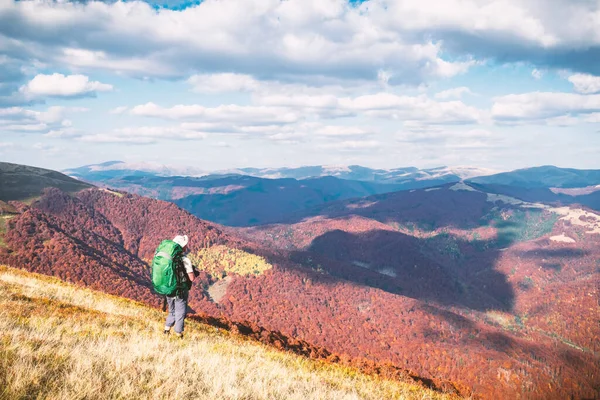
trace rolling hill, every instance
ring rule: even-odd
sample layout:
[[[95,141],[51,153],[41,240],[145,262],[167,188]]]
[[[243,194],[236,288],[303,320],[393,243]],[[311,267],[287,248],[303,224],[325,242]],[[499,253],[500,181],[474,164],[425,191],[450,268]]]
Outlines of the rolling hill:
[[[551,203],[558,205],[582,205],[600,211],[600,170],[582,170],[559,168],[551,166],[546,166],[520,170],[489,176],[475,178],[468,180],[469,184],[486,192],[514,197],[524,201]]]
[[[581,188],[600,184],[600,170],[582,170],[565,168],[561,168],[553,166],[542,166],[540,167],[528,168],[486,176],[474,177],[467,180],[476,184],[513,186],[532,189],[537,188]]]
[[[191,236],[191,256],[203,271],[190,294],[190,305],[196,318],[257,338],[276,347],[293,349],[310,357],[376,371],[396,371],[435,388],[478,398],[597,398],[599,380],[597,311],[600,216],[590,210],[532,204],[486,192],[462,182],[436,188],[383,194],[322,205],[318,216],[298,219],[285,224],[248,228],[227,228],[198,219],[173,204],[129,194],[92,188],[73,194],[48,188],[40,199],[29,204],[10,202],[17,212],[8,217],[0,251],[0,263],[58,277],[64,280],[157,306],[161,301],[150,289],[147,263],[161,239],[183,232]]]
[[[41,195],[44,188],[51,187],[56,187],[66,192],[76,192],[93,186],[90,184],[77,180],[58,172],[41,168],[3,162],[0,162],[0,200],[5,202],[13,200],[21,200],[19,201],[31,200]]]
[[[306,166],[294,168],[242,168],[208,172],[195,167],[177,167],[148,163],[131,163],[120,161],[110,161],[100,164],[95,164],[64,170],[66,174],[85,180],[99,182],[130,176],[172,176],[203,177],[211,175],[241,175],[269,179],[295,179],[299,180],[331,176],[346,180],[350,180],[407,185],[407,188],[427,187],[449,182],[453,182],[474,177],[489,175],[498,172],[493,170],[473,167],[441,167],[426,169],[420,169],[413,167],[386,169],[374,169],[356,165],[346,166]]]

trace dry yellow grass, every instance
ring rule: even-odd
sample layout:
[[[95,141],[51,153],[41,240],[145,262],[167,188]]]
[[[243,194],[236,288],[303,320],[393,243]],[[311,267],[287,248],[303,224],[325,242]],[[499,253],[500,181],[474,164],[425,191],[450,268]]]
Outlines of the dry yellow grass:
[[[326,364],[269,348],[265,346],[193,321],[188,322],[184,341],[162,335],[164,314],[135,302],[73,286],[49,277],[0,266],[0,398],[81,399],[366,399],[446,399],[451,397],[410,385],[367,376],[345,367]]]

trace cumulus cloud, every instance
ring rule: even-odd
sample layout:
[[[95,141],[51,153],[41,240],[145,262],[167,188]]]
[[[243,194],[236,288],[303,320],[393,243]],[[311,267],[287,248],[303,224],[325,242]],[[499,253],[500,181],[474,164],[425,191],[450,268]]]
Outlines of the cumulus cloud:
[[[182,78],[194,73],[201,74],[209,72],[249,74],[263,78],[318,77],[378,80],[382,69],[390,71],[389,84],[418,83],[432,78],[453,76],[464,72],[477,62],[466,53],[450,61],[442,58],[442,41],[423,40],[424,36],[405,29],[404,18],[391,24],[388,17],[377,12],[384,2],[374,0],[358,7],[341,0],[316,1],[229,0],[223,2],[207,1],[183,10],[155,9],[143,2],[133,2],[38,3],[4,2],[0,7],[0,33],[20,44],[29,43],[29,56],[40,56],[47,62],[71,68],[102,69],[135,76],[174,77]],[[196,75],[190,83],[201,90],[222,89],[223,82],[203,81],[203,75]],[[443,19],[425,28],[433,30],[445,23]],[[253,84],[250,80],[236,82],[243,87]],[[427,19],[429,11],[421,9]]]
[[[360,115],[376,118],[422,121],[439,124],[472,124],[480,122],[487,118],[486,112],[458,101],[436,101],[424,95],[416,96],[403,96],[390,93],[381,92],[373,94],[353,97],[340,97],[328,94],[314,95],[257,94],[253,98],[254,105],[245,106],[235,105],[223,105],[215,107],[207,107],[195,104],[189,105],[178,105],[166,108],[151,102],[133,107],[129,113],[133,115],[175,120],[191,120],[212,124],[273,125],[293,124],[312,117],[326,119],[356,116]],[[351,135],[349,128],[337,128],[340,135],[342,129],[346,129],[344,135]]]
[[[251,91],[257,90],[260,86],[259,82],[251,76],[246,74],[224,73],[219,73],[215,74],[197,74],[190,77],[187,81],[189,84],[193,86],[193,91],[203,93],[209,93]]]
[[[114,108],[109,111],[110,114],[117,115],[123,114],[124,112],[128,110],[128,107],[126,106],[120,106]]]
[[[587,74],[575,74],[570,76],[569,76],[568,80],[573,84],[576,92],[583,94],[591,94],[600,92],[600,76],[595,76]]]
[[[92,96],[97,92],[114,90],[112,85],[106,84],[96,81],[90,81],[88,77],[84,75],[66,75],[55,73],[51,75],[38,74],[30,81],[19,90],[27,96],[36,97],[73,97],[85,95]]]
[[[532,92],[534,93],[514,94],[494,98],[494,103],[491,110],[492,116],[497,122],[502,123],[545,122],[546,119],[569,115],[584,115],[600,111],[600,95],[585,95],[568,93],[552,92]]]
[[[118,128],[106,133],[101,133],[82,136],[78,139],[84,142],[103,143],[118,143],[141,144],[148,144],[157,143],[159,139],[168,140],[201,140],[206,138],[208,134],[204,132],[199,132],[183,128],[180,126],[142,126],[138,127],[134,127]]]
[[[600,123],[600,113],[593,113],[588,115],[584,118],[585,123],[586,122],[591,123]]]
[[[207,107],[200,105],[177,105],[169,108],[165,108],[151,102],[141,105],[132,108],[130,113],[139,116],[153,117],[178,120],[179,119],[193,119],[202,120],[208,122],[233,122],[263,124],[284,124],[296,122],[299,118],[296,114],[278,107],[227,105],[223,105],[215,107]]]
[[[491,131],[484,129],[465,129],[451,130],[436,126],[412,124],[405,124],[404,129],[396,134],[396,138],[399,142],[416,143],[430,142],[431,143],[444,143],[450,141],[454,141],[458,143],[481,142],[495,137]]]
[[[473,92],[467,87],[456,87],[458,88],[449,89],[435,94],[434,98],[443,100],[448,99],[458,99],[462,98],[462,96],[466,94],[473,95]]]
[[[501,62],[529,62],[539,70],[546,68],[565,68],[578,72],[600,75],[600,63],[594,62],[600,53],[600,9],[596,1],[555,0],[551,9],[538,0],[500,0],[488,2],[473,0],[370,0],[356,5],[344,0],[228,0],[224,1],[205,1],[182,10],[158,9],[140,1],[116,2],[21,2],[5,1],[0,4],[0,32],[4,44],[22,65],[29,65],[35,60],[60,68],[109,71],[139,77],[188,78],[195,91],[253,91],[258,81],[271,80],[302,82],[363,80],[377,82],[383,85],[418,84],[434,79],[455,76],[489,58]],[[104,83],[86,81],[83,87]],[[56,88],[50,92],[64,95],[64,90]],[[19,74],[20,68],[13,68],[13,74]]]
[[[396,29],[406,32],[423,34],[430,38],[443,40],[445,49],[455,54],[471,54],[479,58],[491,58],[501,62],[528,62],[539,67],[562,68],[583,72],[600,74],[600,64],[594,61],[600,52],[600,25],[597,21],[600,15],[600,7],[597,1],[582,1],[560,0],[553,1],[550,9],[546,2],[534,0],[502,0],[490,2],[454,0],[439,2],[435,0],[409,0],[383,1],[365,3],[368,8],[370,17],[379,20],[382,28]]]
[[[58,146],[55,146],[50,144],[39,142],[38,142],[33,145],[34,149],[42,152],[48,155],[55,155],[61,152],[62,148]]]
[[[324,149],[328,149],[346,151],[354,151],[373,150],[381,147],[381,142],[374,140],[348,140],[339,142],[322,144],[323,145],[318,146]]]
[[[531,74],[534,79],[538,80],[542,78],[544,74],[545,73],[541,70],[537,69],[533,69],[532,73]]]
[[[321,127],[315,129],[314,132],[316,135],[331,138],[352,138],[363,137],[368,136],[373,134],[373,132],[359,127],[349,126],[341,126],[329,125]]]
[[[0,108],[0,128],[5,131],[20,132],[30,132],[45,133],[52,129],[70,126],[71,122],[65,117],[72,113],[88,111],[87,109],[78,107],[66,107],[55,106],[47,108],[45,111],[37,111],[31,110],[21,107]]]
[[[406,120],[420,120],[443,124],[464,124],[475,123],[485,118],[484,112],[459,101],[452,101],[438,102],[424,95],[416,96],[405,96],[382,92],[374,94],[352,97],[337,97],[332,95],[310,96],[312,95],[284,96],[280,95],[256,97],[257,103],[268,106],[283,106],[315,113],[322,117],[330,117],[351,116],[361,114],[369,117]]]

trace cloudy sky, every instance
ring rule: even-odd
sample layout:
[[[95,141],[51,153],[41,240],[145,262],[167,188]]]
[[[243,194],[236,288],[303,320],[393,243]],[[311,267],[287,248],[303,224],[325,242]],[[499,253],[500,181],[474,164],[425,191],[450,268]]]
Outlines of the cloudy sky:
[[[359,164],[372,167],[421,167],[469,165],[503,170],[546,164],[579,168],[600,168],[600,0],[381,0],[361,1],[325,0],[232,0],[124,2],[77,1],[0,1],[0,160],[59,169],[112,160],[192,166],[208,170],[241,167]]]

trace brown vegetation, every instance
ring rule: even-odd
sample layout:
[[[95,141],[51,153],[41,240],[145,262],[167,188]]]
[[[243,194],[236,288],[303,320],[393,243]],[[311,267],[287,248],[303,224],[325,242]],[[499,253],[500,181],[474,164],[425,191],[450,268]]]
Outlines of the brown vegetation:
[[[363,367],[374,372],[409,371],[438,387],[454,388],[467,395],[503,398],[597,397],[600,372],[594,341],[598,335],[592,303],[599,270],[587,261],[599,256],[592,243],[580,253],[565,253],[558,259],[573,260],[554,269],[553,253],[561,245],[541,238],[534,242],[544,254],[527,253],[531,248],[514,246],[506,250],[499,249],[494,234],[477,239],[465,234],[490,209],[478,193],[462,194],[454,199],[468,202],[473,216],[463,210],[452,220],[437,201],[430,213],[417,207],[419,216],[445,215],[445,221],[456,230],[418,236],[396,228],[390,224],[411,222],[398,213],[385,220],[386,228],[368,218],[356,219],[336,220],[337,231],[328,226],[328,220],[298,232],[293,225],[276,229],[290,229],[292,237],[307,236],[290,249],[265,249],[227,233],[220,227],[200,221],[172,204],[125,194],[121,196],[95,189],[71,196],[52,189],[31,206],[17,205],[19,213],[8,222],[0,259],[10,264],[155,305],[160,301],[151,291],[147,264],[160,240],[185,232],[191,237],[191,250],[211,262],[191,291],[190,304],[197,315],[205,320],[229,326],[276,346],[305,349],[311,356]],[[205,291],[222,271],[232,278],[224,297],[216,305]],[[484,228],[501,234],[507,223],[522,215],[510,210],[497,218],[505,223]],[[271,267],[261,273],[239,274],[250,270],[248,260],[262,260]],[[554,289],[559,305],[548,304],[546,309],[533,310]],[[567,327],[552,329],[558,318],[576,326],[581,333],[570,335]],[[577,227],[571,227],[570,236],[584,235]],[[382,273],[384,267],[393,269],[396,278]],[[590,296],[580,301],[582,288]],[[369,263],[369,269],[352,262]],[[585,240],[596,240],[596,236],[587,235]]]

